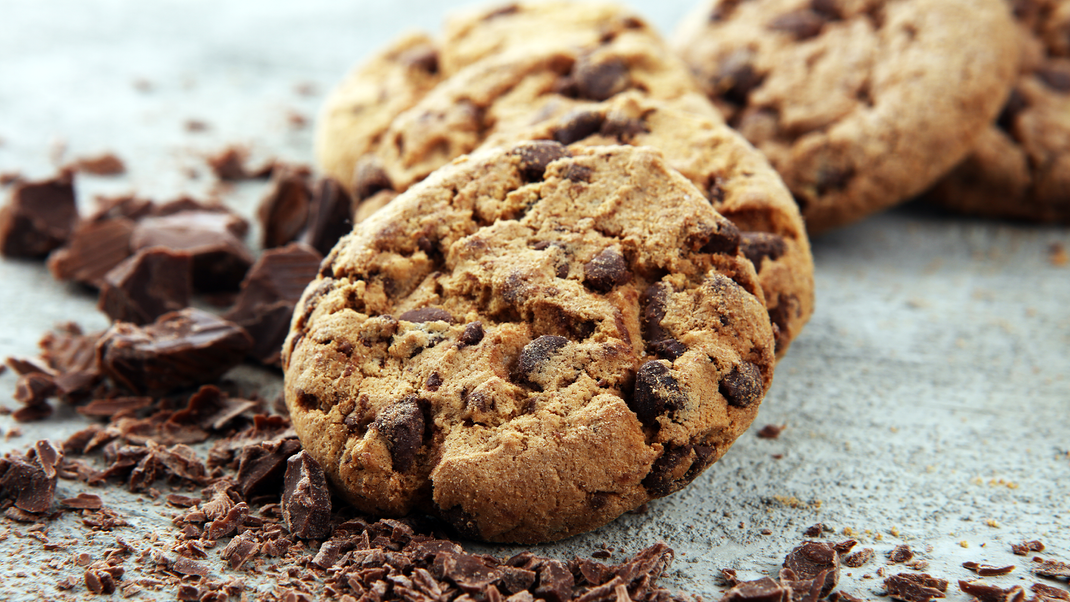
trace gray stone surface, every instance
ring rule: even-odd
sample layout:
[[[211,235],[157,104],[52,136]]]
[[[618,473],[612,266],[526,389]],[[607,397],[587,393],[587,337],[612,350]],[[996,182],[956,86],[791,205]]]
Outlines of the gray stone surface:
[[[906,542],[931,564],[927,572],[950,579],[969,578],[963,560],[1020,566],[1013,574],[989,582],[1029,585],[1028,559],[1011,556],[1008,543],[1039,537],[1049,547],[1045,556],[1070,560],[1070,267],[1051,262],[1050,245],[1070,246],[1070,230],[976,221],[905,207],[814,241],[817,270],[817,312],[782,364],[756,424],[723,459],[687,489],[601,530],[536,550],[563,558],[589,554],[603,544],[616,548],[618,559],[660,539],[678,551],[668,586],[717,598],[719,568],[737,568],[745,578],[774,573],[807,526],[822,521],[832,542],[852,536],[878,551],[877,560],[843,578],[841,588],[868,599],[880,590],[881,552]],[[60,149],[64,160],[112,150],[126,161],[130,173],[122,178],[81,177],[77,189],[84,210],[94,194],[134,191],[154,199],[215,193],[249,216],[264,186],[254,183],[219,191],[202,158],[232,142],[249,145],[255,157],[311,162],[311,130],[290,125],[291,112],[311,119],[326,92],[354,62],[407,27],[436,28],[449,5],[443,2],[246,2],[99,0],[5,0],[0,16],[0,173],[16,170],[34,178],[52,174]],[[20,525],[0,523],[0,588],[10,600],[52,598],[54,581],[82,571],[67,562],[83,550],[97,558],[120,537],[140,551],[169,536],[169,508],[110,486],[98,492],[132,524],[110,533],[87,535],[76,516],[66,515],[48,525],[48,540],[68,545],[49,552]],[[57,321],[75,320],[91,330],[107,325],[90,292],[54,281],[40,262],[1,260],[0,265],[0,357],[34,355],[39,336]],[[0,451],[23,449],[39,438],[61,439],[87,422],[68,408],[44,423],[18,425],[0,416]],[[689,0],[633,2],[665,32],[689,9]],[[215,577],[247,577],[252,592],[271,592],[275,584],[253,574],[224,570],[216,549],[209,554]],[[244,366],[231,376],[274,393],[280,386],[277,374]],[[759,439],[753,433],[767,423],[787,426],[778,440]],[[0,378],[0,399],[9,400],[16,381],[10,371]],[[185,130],[186,120],[201,119],[211,127],[201,134]],[[472,549],[508,556],[517,548],[470,545]],[[174,599],[173,589],[139,594],[140,598]],[[59,496],[74,495],[80,487],[61,480]],[[68,595],[78,600],[88,595],[81,584]],[[966,600],[953,585],[948,598]]]

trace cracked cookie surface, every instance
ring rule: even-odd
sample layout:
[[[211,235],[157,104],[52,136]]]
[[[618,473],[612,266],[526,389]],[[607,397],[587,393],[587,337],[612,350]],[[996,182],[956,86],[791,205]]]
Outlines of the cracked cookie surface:
[[[417,510],[438,514],[467,536],[494,541],[529,543],[554,540],[598,527],[625,512],[682,488],[722,455],[751,422],[770,383],[775,360],[773,332],[752,262],[743,255],[740,232],[652,148],[617,146],[567,149],[554,141],[540,141],[468,155],[437,171],[361,224],[335,248],[299,303],[284,351],[286,401],[304,448],[323,465],[331,481],[359,510],[396,516]]]
[[[924,191],[966,155],[986,126],[996,117],[1012,85],[1017,59],[1014,24],[1004,0],[709,0],[683,22],[672,43],[732,125],[767,155],[796,198],[812,234],[844,225]]]

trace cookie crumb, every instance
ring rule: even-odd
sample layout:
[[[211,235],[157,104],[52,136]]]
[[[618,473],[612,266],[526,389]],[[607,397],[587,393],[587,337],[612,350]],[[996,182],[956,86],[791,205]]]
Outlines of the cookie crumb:
[[[764,426],[756,433],[757,437],[765,439],[777,439],[786,427],[786,425],[780,425],[768,424]]]
[[[1048,258],[1051,265],[1058,267],[1063,267],[1070,264],[1070,257],[1064,245],[1058,242],[1054,242],[1049,246],[1048,253]]]

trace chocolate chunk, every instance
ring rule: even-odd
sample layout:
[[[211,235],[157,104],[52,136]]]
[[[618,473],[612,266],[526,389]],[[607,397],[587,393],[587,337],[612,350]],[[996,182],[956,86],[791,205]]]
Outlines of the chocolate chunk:
[[[820,542],[807,542],[791,551],[786,557],[783,567],[792,571],[802,580],[814,580],[824,574],[819,597],[827,596],[835,587],[838,581],[839,573],[839,555],[832,545]]]
[[[587,55],[580,58],[576,63],[571,74],[581,98],[598,101],[604,101],[625,90],[631,85],[631,80],[628,66],[619,56],[596,62]]]
[[[70,235],[78,218],[72,178],[68,171],[51,180],[21,183],[12,190],[9,203],[0,210],[0,251],[4,256],[35,258],[44,256],[64,243]]]
[[[784,429],[783,426],[771,424],[768,424],[764,426],[756,433],[757,437],[765,439],[777,439]],[[818,535],[821,533],[818,530]]]
[[[148,247],[158,246],[189,252],[192,262],[192,280],[194,288],[203,292],[214,292],[237,289],[253,261],[252,255],[231,229],[237,227],[236,218],[226,213],[207,211],[184,211],[170,215],[143,219],[136,227],[131,238],[131,248],[136,251]]]
[[[680,386],[676,379],[671,375],[669,367],[665,366],[661,361],[651,360],[641,366],[636,375],[634,395],[628,405],[644,425],[650,426],[656,424],[658,417],[667,412],[678,410],[683,408],[687,400],[687,394],[681,390]]]
[[[685,467],[681,466],[686,462],[690,467],[692,455],[692,446],[688,445],[681,446],[669,443],[652,466],[649,473],[644,477],[642,484],[650,494],[659,497],[664,497],[682,488],[688,481],[678,478],[684,474]]]
[[[423,44],[410,49],[404,52],[399,58],[399,62],[413,68],[429,74],[437,74],[440,68],[439,59],[439,53],[436,47],[431,44]]]
[[[309,211],[312,194],[305,174],[298,171],[280,170],[272,179],[271,187],[259,205],[257,215],[262,227],[264,248],[279,247],[295,240],[305,227],[309,216]]]
[[[788,33],[798,40],[805,40],[818,35],[826,22],[822,15],[810,9],[802,9],[778,16],[767,24],[767,29]]]
[[[721,602],[791,602],[791,590],[779,584],[768,576],[756,580],[738,583],[722,597]]]
[[[599,131],[600,135],[613,138],[617,138],[618,142],[624,144],[631,143],[637,135],[651,132],[649,128],[644,120],[640,119],[610,114],[606,118]]]
[[[330,523],[331,501],[324,472],[317,462],[306,451],[301,451],[288,460],[282,499],[283,516],[288,530],[295,536],[304,539],[322,539],[328,536],[331,528]]]
[[[57,280],[72,280],[100,288],[106,273],[131,255],[130,240],[135,226],[133,221],[123,218],[115,219],[83,223],[75,228],[67,244],[53,252],[48,259],[49,270]]]
[[[252,338],[253,344],[250,355],[265,364],[278,365],[281,360],[281,348],[288,333],[294,308],[308,284],[314,280],[318,272],[321,256],[316,250],[302,243],[291,243],[283,247],[268,250],[261,254],[244,279],[234,308],[225,314],[225,318],[234,322],[245,329]]]
[[[14,506],[20,510],[31,513],[40,513],[48,511],[52,504],[57,477],[55,468],[62,456],[50,443],[38,442],[37,446],[24,456],[14,452],[6,455],[0,462],[0,500],[13,499]],[[37,452],[37,447],[43,447],[46,451],[42,454]]]
[[[1070,69],[1054,67],[1042,68],[1036,71],[1036,75],[1043,83],[1056,92],[1065,93],[1070,92]]]
[[[842,19],[843,17],[839,4],[839,0],[811,0],[811,10],[823,18],[827,21],[838,20]]]
[[[647,340],[656,343],[670,338],[671,334],[661,327],[661,321],[665,318],[668,296],[672,289],[668,284],[656,283],[647,288],[640,299],[643,310],[642,321]]]
[[[98,308],[114,321],[121,321],[141,325],[149,323],[165,313],[182,309],[189,305],[192,290],[191,271],[192,261],[189,253],[158,247],[153,247],[142,250],[113,268],[101,280]]]
[[[586,166],[581,165],[574,163],[570,163],[563,174],[566,179],[573,182],[578,182],[589,183],[590,179],[593,174],[593,170]]]
[[[536,569],[537,579],[537,586],[532,593],[537,597],[552,602],[569,602],[572,598],[572,591],[575,581],[571,572],[563,562],[546,559]]]
[[[1011,544],[1012,552],[1016,555],[1025,556],[1032,552],[1042,552],[1045,548],[1044,544],[1036,539],[1031,541],[1024,541],[1019,544]]]
[[[997,567],[992,565],[982,564],[975,562],[964,562],[962,566],[976,573],[980,576],[999,576],[1011,573],[1016,568],[1012,565],[1009,565],[1001,567]]]
[[[817,196],[822,196],[830,192],[837,191],[841,191],[846,189],[855,175],[855,171],[852,167],[842,166],[825,166],[817,171],[814,183],[816,187]]]
[[[1036,594],[1034,602],[1055,602],[1070,601],[1070,592],[1059,588],[1043,584],[1035,583],[1029,588]]]
[[[112,398],[96,399],[85,405],[76,408],[79,414],[90,417],[109,418],[118,414],[130,415],[137,410],[151,406],[155,400],[151,397],[116,397]]]
[[[1033,573],[1040,576],[1054,578],[1070,579],[1070,564],[1061,561],[1053,560],[1045,560],[1035,556],[1033,560],[1035,564],[1032,570]]]
[[[112,153],[105,153],[97,156],[81,158],[73,162],[69,167],[76,171],[101,176],[109,176],[122,175],[127,171],[124,162],[118,157]]]
[[[571,156],[567,149],[559,142],[544,140],[539,140],[521,144],[513,149],[511,153],[519,157],[518,167],[522,176],[526,182],[536,182],[542,180],[546,169],[549,164],[559,159]]]
[[[209,539],[215,540],[233,534],[236,530],[244,521],[248,517],[250,509],[246,502],[240,502],[227,510],[225,514],[210,523],[206,526],[205,533]]]
[[[510,3],[490,11],[481,19],[484,21],[488,21],[503,16],[514,14],[520,11],[520,6],[514,3]]]
[[[562,124],[554,133],[554,139],[564,145],[569,145],[584,139],[600,131],[605,117],[600,113],[584,110],[577,110],[566,115],[562,120]]]
[[[425,421],[420,400],[414,395],[410,395],[382,409],[372,426],[383,436],[391,453],[393,469],[398,472],[406,472],[411,468],[423,443]]]
[[[713,253],[734,255],[738,252],[742,237],[740,231],[732,222],[725,220],[715,225],[700,224],[697,232],[692,233],[688,238],[688,245],[693,250],[704,253]]]
[[[775,234],[760,232],[747,232],[742,234],[740,246],[743,253],[754,265],[756,272],[760,272],[765,259],[776,260],[783,256],[787,249],[787,245],[783,237]]]
[[[623,256],[613,248],[606,248],[584,265],[585,278],[584,283],[594,290],[602,292],[608,292],[616,286],[626,283],[633,277],[628,268],[627,263]]]
[[[804,537],[813,538],[821,536],[825,526],[821,523],[817,523],[807,528],[803,533]]]
[[[273,170],[274,162],[270,161],[259,169],[249,169],[246,165],[249,153],[247,149],[237,146],[229,146],[214,155],[207,157],[206,161],[211,169],[220,180],[229,181],[236,181],[269,177]]]
[[[959,579],[958,583],[960,590],[969,595],[979,602],[1023,602],[1025,591],[1020,585],[1016,585],[1010,588],[1004,589],[995,586],[982,583],[975,583]]]
[[[239,326],[197,309],[188,308],[160,316],[153,324],[143,328],[132,324],[120,322],[113,325],[98,341],[96,349],[97,360],[103,372],[131,390],[138,392],[163,392],[182,387],[198,385],[214,380],[239,363],[252,344],[251,338]]]
[[[893,564],[898,563],[902,563],[910,561],[915,556],[907,544],[906,544],[896,546],[893,550],[888,553],[889,562]]]
[[[326,256],[342,236],[350,232],[353,226],[352,207],[352,199],[340,183],[330,178],[323,178],[314,186],[309,209],[306,229],[299,240],[316,249],[322,256]]]
[[[264,493],[277,492],[282,485],[287,460],[301,449],[300,441],[290,438],[276,441],[268,441],[245,445],[241,451],[237,475],[238,488],[244,498],[248,498],[253,495]]]
[[[447,311],[441,308],[435,307],[425,307],[409,310],[402,313],[397,319],[417,323],[421,323],[439,321],[443,321],[449,323],[453,322],[452,315]]]
[[[76,497],[59,500],[61,504],[69,508],[77,509],[100,510],[103,506],[102,500],[98,495],[86,493],[79,493]]]
[[[221,553],[221,557],[227,561],[232,570],[237,570],[249,560],[256,555],[259,550],[260,546],[251,531],[246,532],[234,538],[230,542]]]
[[[478,344],[484,337],[484,330],[481,322],[477,321],[468,324],[460,336],[459,341],[462,345],[469,346]]]
[[[852,568],[858,568],[864,565],[874,558],[875,554],[874,550],[871,548],[863,548],[843,558],[841,563],[845,566]]]
[[[742,48],[735,51],[722,61],[713,82],[715,93],[731,103],[741,106],[746,105],[750,92],[760,86],[764,77],[755,70],[752,64],[754,57],[754,52],[748,49]]]
[[[393,185],[388,175],[376,156],[368,154],[359,159],[354,169],[353,191],[357,199],[362,201],[383,190],[393,190]]]
[[[528,343],[522,350],[518,358],[517,373],[519,381],[537,388],[541,389],[539,374],[549,359],[567,345],[568,341],[565,337],[550,335],[543,335]]]
[[[674,339],[666,339],[653,343],[651,346],[659,358],[666,359],[673,362],[681,356],[688,350],[687,346]]]
[[[428,378],[425,384],[426,389],[433,392],[438,390],[441,386],[443,381],[440,375],[436,372],[433,372]]]
[[[884,579],[884,585],[889,595],[905,602],[927,602],[935,598],[945,598],[948,583],[946,580],[933,577],[927,574],[921,574],[902,573]]]
[[[759,402],[763,394],[763,379],[760,369],[754,364],[747,362],[743,362],[739,365],[734,367],[720,382],[719,391],[731,406],[742,408],[748,407],[755,403]]]

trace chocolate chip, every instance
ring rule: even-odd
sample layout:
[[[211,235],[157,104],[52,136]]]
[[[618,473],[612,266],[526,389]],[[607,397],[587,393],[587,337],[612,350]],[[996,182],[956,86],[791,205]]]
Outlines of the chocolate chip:
[[[567,345],[568,341],[565,337],[552,335],[543,335],[533,340],[524,347],[519,355],[517,368],[518,378],[523,383],[538,387],[537,374],[551,357]]]
[[[307,226],[299,239],[317,250],[321,255],[326,256],[342,236],[350,232],[353,226],[352,215],[352,199],[338,181],[325,177],[314,186],[308,213]]]
[[[398,472],[406,472],[411,468],[422,445],[425,427],[425,421],[420,400],[414,395],[409,395],[381,410],[373,425],[385,440],[392,457],[393,469]]]
[[[650,360],[641,366],[636,375],[634,394],[629,406],[643,424],[649,426],[656,424],[657,418],[667,412],[683,408],[687,400],[687,396],[671,373],[669,368],[660,361]]]
[[[477,524],[474,518],[459,505],[447,509],[443,509],[436,506],[438,515],[453,527],[461,537],[473,540],[478,540],[482,538]]]
[[[284,478],[282,501],[283,518],[290,533],[302,539],[322,539],[327,537],[331,530],[330,521],[331,501],[324,472],[316,460],[305,451],[301,451],[288,460]]]
[[[409,310],[402,313],[397,319],[414,323],[421,323],[439,321],[443,321],[449,323],[453,322],[452,315],[447,311],[441,308],[435,307],[425,307]]]
[[[145,328],[119,321],[101,336],[96,347],[97,360],[103,372],[131,390],[139,392],[163,392],[182,387],[197,385],[212,381],[240,362],[253,343],[251,338],[237,325],[200,310],[189,308],[165,314]]]
[[[1036,595],[1033,600],[1037,602],[1053,602],[1070,601],[1070,592],[1060,588],[1043,584],[1035,583],[1029,587]]]
[[[42,257],[63,244],[71,234],[78,217],[71,174],[65,172],[56,178],[44,181],[21,183],[12,190],[10,201],[0,212],[0,253],[9,257],[24,257],[31,258]]]
[[[1070,69],[1053,67],[1037,69],[1036,76],[1051,89],[1061,93],[1066,93],[1070,92]]]
[[[287,460],[301,449],[300,441],[291,438],[277,441],[268,441],[245,445],[241,450],[237,475],[238,487],[244,497],[248,498],[253,494],[277,492],[283,484]]]
[[[768,576],[756,580],[738,583],[722,597],[721,602],[791,602],[791,590],[779,584]]]
[[[606,119],[599,131],[600,135],[607,137],[617,138],[618,142],[624,144],[631,143],[635,137],[641,134],[649,133],[650,129],[644,120],[635,118],[614,115],[610,114]]]
[[[727,183],[726,179],[721,176],[714,174],[710,174],[707,179],[706,186],[707,199],[713,204],[717,205],[724,202],[726,196],[726,192],[724,187]]]
[[[811,10],[823,18],[827,21],[838,20],[843,18],[841,10],[839,6],[839,0],[811,0]]]
[[[388,175],[376,156],[368,154],[359,159],[354,169],[353,190],[357,199],[362,201],[383,190],[393,190],[393,185]]]
[[[820,14],[808,9],[802,9],[778,16],[767,24],[767,29],[788,33],[798,40],[805,40],[817,36],[824,25],[825,20]]]
[[[884,579],[884,586],[890,596],[906,602],[928,602],[935,598],[944,598],[948,583],[946,580],[933,577],[927,574],[919,574],[902,573]]]
[[[689,445],[681,446],[667,443],[663,452],[653,464],[650,471],[642,481],[642,485],[652,495],[659,497],[664,497],[680,489],[686,485],[686,481],[675,478],[674,474],[679,472],[679,468],[685,461],[689,466],[693,448]]]
[[[651,345],[659,358],[666,359],[673,362],[689,350],[687,346],[672,338],[656,342]]]
[[[520,12],[520,5],[513,3],[495,9],[487,13],[483,18],[484,21],[488,21],[499,17],[514,14]]]
[[[734,367],[720,382],[719,391],[732,407],[746,408],[760,401],[763,394],[763,379],[759,367],[749,362],[743,362],[739,365]]]
[[[730,54],[721,64],[714,78],[713,84],[715,93],[732,103],[741,106],[746,105],[750,92],[760,86],[764,77],[755,70],[752,64],[754,57],[753,51],[746,49],[739,49]]]
[[[482,341],[484,337],[484,330],[481,322],[477,321],[467,325],[459,338],[460,344],[468,346],[475,345]]]
[[[1012,89],[1004,106],[996,122],[999,128],[1008,133],[1013,132],[1015,120],[1019,114],[1029,106],[1028,102],[1023,94],[1016,88]]]
[[[818,196],[823,196],[831,192],[835,192],[845,190],[850,183],[855,174],[854,168],[846,167],[825,166],[817,171],[815,182],[816,191]]]
[[[585,278],[584,283],[594,290],[602,292],[608,292],[616,286],[626,283],[631,279],[632,275],[623,256],[613,248],[606,248],[584,265]]]
[[[441,376],[437,372],[433,372],[428,378],[425,384],[426,389],[433,392],[438,390],[443,382]]]
[[[179,310],[189,305],[192,292],[191,270],[192,260],[188,253],[160,247],[152,247],[141,251],[116,266],[103,277],[97,307],[114,321],[121,321],[141,325],[149,323],[167,312]]]
[[[559,159],[570,156],[569,152],[561,143],[547,140],[541,140],[524,143],[514,148],[511,153],[519,157],[519,168],[524,179],[528,182],[534,182],[542,180],[546,169],[549,164]]]
[[[983,583],[975,583],[963,580],[958,580],[959,588],[965,593],[971,596],[978,602],[1019,602],[1024,599],[1024,591],[1021,585],[1017,585],[1004,589]]]
[[[670,334],[660,325],[665,316],[668,297],[671,287],[663,283],[656,283],[647,288],[640,299],[643,310],[642,321],[647,340],[655,343],[670,338]]]
[[[839,573],[839,556],[835,548],[828,543],[816,542],[807,542],[791,551],[786,557],[784,563],[784,568],[789,569],[801,580],[812,580],[820,578],[824,574],[824,580],[821,586],[820,598],[826,596],[835,588],[838,581]]]
[[[743,253],[754,265],[756,272],[760,272],[763,262],[767,258],[774,261],[780,258],[787,250],[787,245],[783,237],[776,234],[760,232],[746,232],[741,235],[741,249]]]
[[[259,205],[257,213],[262,229],[262,244],[264,248],[279,247],[295,240],[306,225],[309,215],[309,210],[312,194],[305,174],[294,170],[278,170],[272,180],[271,187]]]
[[[768,424],[764,426],[756,433],[757,437],[764,439],[777,439],[784,429],[783,426],[771,424]],[[819,530],[818,534],[820,534]]]
[[[893,550],[888,553],[889,562],[894,564],[897,563],[902,563],[910,561],[915,556],[909,547],[909,545],[897,545]]]
[[[410,49],[404,52],[399,58],[400,62],[408,66],[425,72],[432,75],[439,73],[439,54],[437,48],[430,44],[425,44]]]
[[[568,180],[574,182],[580,182],[589,183],[593,172],[591,168],[574,163],[569,164],[564,173],[564,177]]]
[[[611,57],[607,60],[597,61],[593,60],[588,56],[584,56],[577,61],[572,73],[580,96],[589,100],[604,101],[625,90],[631,85],[631,80],[628,65],[620,57]]]
[[[562,120],[562,125],[558,127],[554,133],[554,139],[564,145],[569,145],[584,139],[599,132],[604,122],[604,116],[598,112],[582,110],[577,110],[566,115]]]

